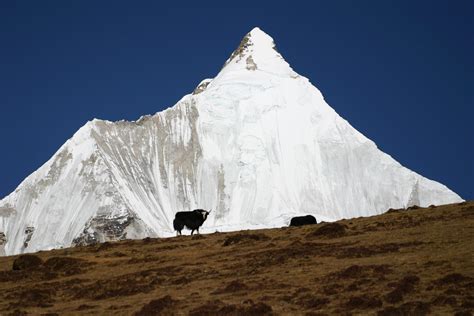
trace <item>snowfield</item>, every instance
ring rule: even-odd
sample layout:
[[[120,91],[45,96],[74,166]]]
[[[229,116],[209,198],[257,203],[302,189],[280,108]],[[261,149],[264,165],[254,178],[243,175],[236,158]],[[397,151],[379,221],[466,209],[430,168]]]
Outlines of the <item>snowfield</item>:
[[[300,214],[313,214],[319,222],[379,214],[390,208],[437,205],[463,201],[459,196],[440,183],[430,180],[402,166],[344,120],[326,103],[320,91],[311,84],[308,79],[297,74],[274,48],[273,39],[258,28],[254,28],[244,39],[215,78],[203,80],[193,93],[185,96],[174,106],[151,116],[145,116],[134,122],[93,120],[81,128],[55,154],[50,160],[23,181],[15,191],[0,201],[0,244],[0,251],[8,255],[110,240],[174,235],[172,221],[176,212],[198,208],[213,209],[201,232],[208,232],[286,226],[291,217]]]

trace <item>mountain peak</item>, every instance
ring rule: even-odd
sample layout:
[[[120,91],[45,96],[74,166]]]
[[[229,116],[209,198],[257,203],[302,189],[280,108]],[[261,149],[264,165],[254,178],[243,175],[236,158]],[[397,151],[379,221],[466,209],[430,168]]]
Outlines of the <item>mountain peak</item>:
[[[225,70],[230,70],[245,69],[251,71],[262,70],[270,74],[287,75],[294,77],[297,75],[276,49],[276,46],[273,38],[259,28],[259,27],[255,27],[244,36],[239,45],[233,52],[224,65]]]
[[[263,31],[258,27],[255,27],[246,35],[255,47],[256,46],[260,47],[264,46],[268,48],[274,49],[275,47],[274,41],[273,38]]]
[[[232,54],[227,63],[231,61],[237,57],[242,57],[252,52],[263,50],[275,50],[275,45],[272,37],[271,37],[260,29],[259,27],[254,27],[251,31],[244,36],[239,45],[236,49]]]

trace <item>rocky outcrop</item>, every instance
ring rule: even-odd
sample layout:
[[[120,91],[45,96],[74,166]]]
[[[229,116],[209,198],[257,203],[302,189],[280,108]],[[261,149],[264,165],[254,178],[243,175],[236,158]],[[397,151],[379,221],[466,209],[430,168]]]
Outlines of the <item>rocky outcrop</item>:
[[[196,87],[192,94],[195,95],[199,94],[206,90],[207,86],[209,85],[212,80],[213,79],[205,79]]]
[[[79,245],[81,246],[93,244],[101,242],[110,241],[122,240],[127,238],[127,233],[131,230],[136,233],[137,230],[141,230],[140,225],[137,221],[136,218],[130,215],[110,218],[106,215],[100,215],[102,216],[97,216],[91,219],[86,226],[81,234],[73,240],[72,244],[75,246]]]
[[[0,232],[0,256],[4,256],[5,255],[5,251],[4,246],[5,245],[7,241],[7,238],[5,234],[6,233]]]
[[[26,236],[23,244],[23,248],[25,249],[27,248],[30,241],[32,237],[35,230],[35,227],[29,226],[25,228],[24,232]]]

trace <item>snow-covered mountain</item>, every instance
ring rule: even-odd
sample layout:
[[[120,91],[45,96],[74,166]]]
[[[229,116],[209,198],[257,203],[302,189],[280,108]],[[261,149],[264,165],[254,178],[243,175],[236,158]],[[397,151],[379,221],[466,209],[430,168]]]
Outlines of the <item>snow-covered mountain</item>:
[[[145,116],[134,122],[93,120],[81,128],[57,152],[50,160],[23,181],[15,191],[0,201],[0,247],[7,255],[116,239],[174,235],[172,223],[175,212],[197,208],[213,209],[203,228],[203,232],[284,226],[295,214],[314,214],[318,220],[332,220],[378,214],[388,209],[417,205],[443,204],[462,201],[459,196],[440,183],[427,179],[406,168],[378,149],[374,143],[356,130],[326,103],[321,93],[308,80],[295,72],[275,49],[273,39],[257,27],[247,34],[216,77],[202,81],[192,94],[186,95],[174,106],[151,116]]]

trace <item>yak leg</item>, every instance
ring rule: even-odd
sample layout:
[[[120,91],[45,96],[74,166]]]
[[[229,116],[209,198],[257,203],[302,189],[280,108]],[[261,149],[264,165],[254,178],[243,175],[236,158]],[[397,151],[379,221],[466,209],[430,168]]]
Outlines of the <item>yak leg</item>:
[[[192,229],[191,234],[192,235],[193,235],[194,229]]]

